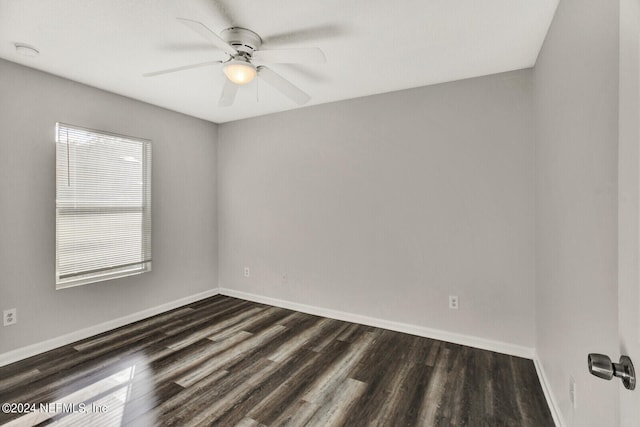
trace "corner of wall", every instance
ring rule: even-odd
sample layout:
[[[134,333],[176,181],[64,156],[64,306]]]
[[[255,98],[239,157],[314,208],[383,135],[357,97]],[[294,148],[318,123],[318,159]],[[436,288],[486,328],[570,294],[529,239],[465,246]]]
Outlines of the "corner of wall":
[[[533,362],[546,400],[554,421],[556,427],[565,427],[566,425],[558,404],[545,372],[544,367],[539,357],[537,350],[534,350]]]

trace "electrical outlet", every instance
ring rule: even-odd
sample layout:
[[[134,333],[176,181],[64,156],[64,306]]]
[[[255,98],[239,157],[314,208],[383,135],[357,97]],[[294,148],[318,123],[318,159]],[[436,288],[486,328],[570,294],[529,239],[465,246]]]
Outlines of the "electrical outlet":
[[[17,323],[17,311],[16,307],[11,309],[5,310],[3,312],[3,324],[4,326],[8,326],[13,325]]]
[[[449,298],[449,308],[451,309],[455,309],[455,310],[459,309],[459,303],[458,296],[450,295]]]
[[[244,277],[250,277],[250,268],[248,267],[244,267]]]
[[[570,399],[573,409],[576,409],[577,404],[576,391],[576,384],[575,380],[572,375],[569,378],[569,389]]]

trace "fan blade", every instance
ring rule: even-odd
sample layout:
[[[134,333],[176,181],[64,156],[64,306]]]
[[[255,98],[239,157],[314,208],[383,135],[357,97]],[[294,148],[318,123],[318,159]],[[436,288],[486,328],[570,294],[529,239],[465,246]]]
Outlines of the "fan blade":
[[[214,55],[221,60],[228,60],[229,55],[218,49],[209,42],[203,40],[198,42],[184,43],[179,42],[165,43],[158,46],[163,50],[173,52],[189,53],[190,52],[202,53],[210,55]]]
[[[224,4],[220,1],[213,0],[209,2],[213,11],[216,16],[221,17],[227,27],[238,26],[242,23],[234,16],[228,5]]]
[[[252,59],[262,62],[275,63],[326,63],[326,57],[320,48],[293,48],[291,49],[263,50],[259,50],[253,53]]]
[[[221,38],[214,32],[202,23],[200,22],[184,18],[176,18],[181,22],[193,31],[199,34],[217,47],[230,55],[234,55],[238,54],[237,50],[230,45]]]
[[[185,70],[214,65],[222,63],[224,61],[208,61],[201,63],[188,65],[174,68],[157,71],[143,74],[142,77],[151,77],[164,74],[172,73]]]
[[[304,75],[305,80],[312,80],[316,82],[326,82],[327,80],[326,76],[322,73],[320,68],[312,65],[298,64],[281,64],[277,67],[289,75],[291,75],[288,73]]]
[[[232,105],[235,99],[238,90],[238,86],[226,78],[225,77],[225,81],[218,105],[221,107],[227,107]]]
[[[314,42],[320,39],[334,39],[341,36],[347,35],[350,32],[343,26],[332,24],[324,24],[322,25],[312,26],[280,33],[272,34],[263,37],[263,45],[299,43],[308,42]]]
[[[264,66],[259,66],[257,69],[258,75],[266,82],[299,105],[305,105],[311,98],[310,96],[271,69]]]

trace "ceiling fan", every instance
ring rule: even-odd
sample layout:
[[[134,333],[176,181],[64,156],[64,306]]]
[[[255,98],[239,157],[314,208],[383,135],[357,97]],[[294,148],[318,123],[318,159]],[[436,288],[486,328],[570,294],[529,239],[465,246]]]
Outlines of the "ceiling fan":
[[[239,86],[250,83],[257,76],[300,106],[310,101],[310,96],[292,83],[265,65],[254,65],[253,61],[260,63],[277,63],[300,64],[325,63],[326,59],[324,53],[318,48],[301,48],[266,50],[261,50],[262,38],[256,33],[248,29],[240,27],[230,27],[224,30],[218,35],[204,24],[194,20],[183,18],[176,18],[183,24],[209,41],[212,45],[225,52],[229,57],[225,60],[211,61],[162,70],[143,74],[144,78],[181,71],[195,68],[222,64],[222,70],[226,77],[218,105],[222,107],[232,106]]]

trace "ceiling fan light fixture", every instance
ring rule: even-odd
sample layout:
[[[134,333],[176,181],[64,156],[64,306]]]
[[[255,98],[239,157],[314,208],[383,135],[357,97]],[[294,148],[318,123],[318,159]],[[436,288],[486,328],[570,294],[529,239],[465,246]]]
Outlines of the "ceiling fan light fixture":
[[[224,64],[223,70],[227,78],[232,82],[239,85],[244,85],[249,83],[256,77],[257,73],[256,67],[249,62],[235,59],[228,62]]]

